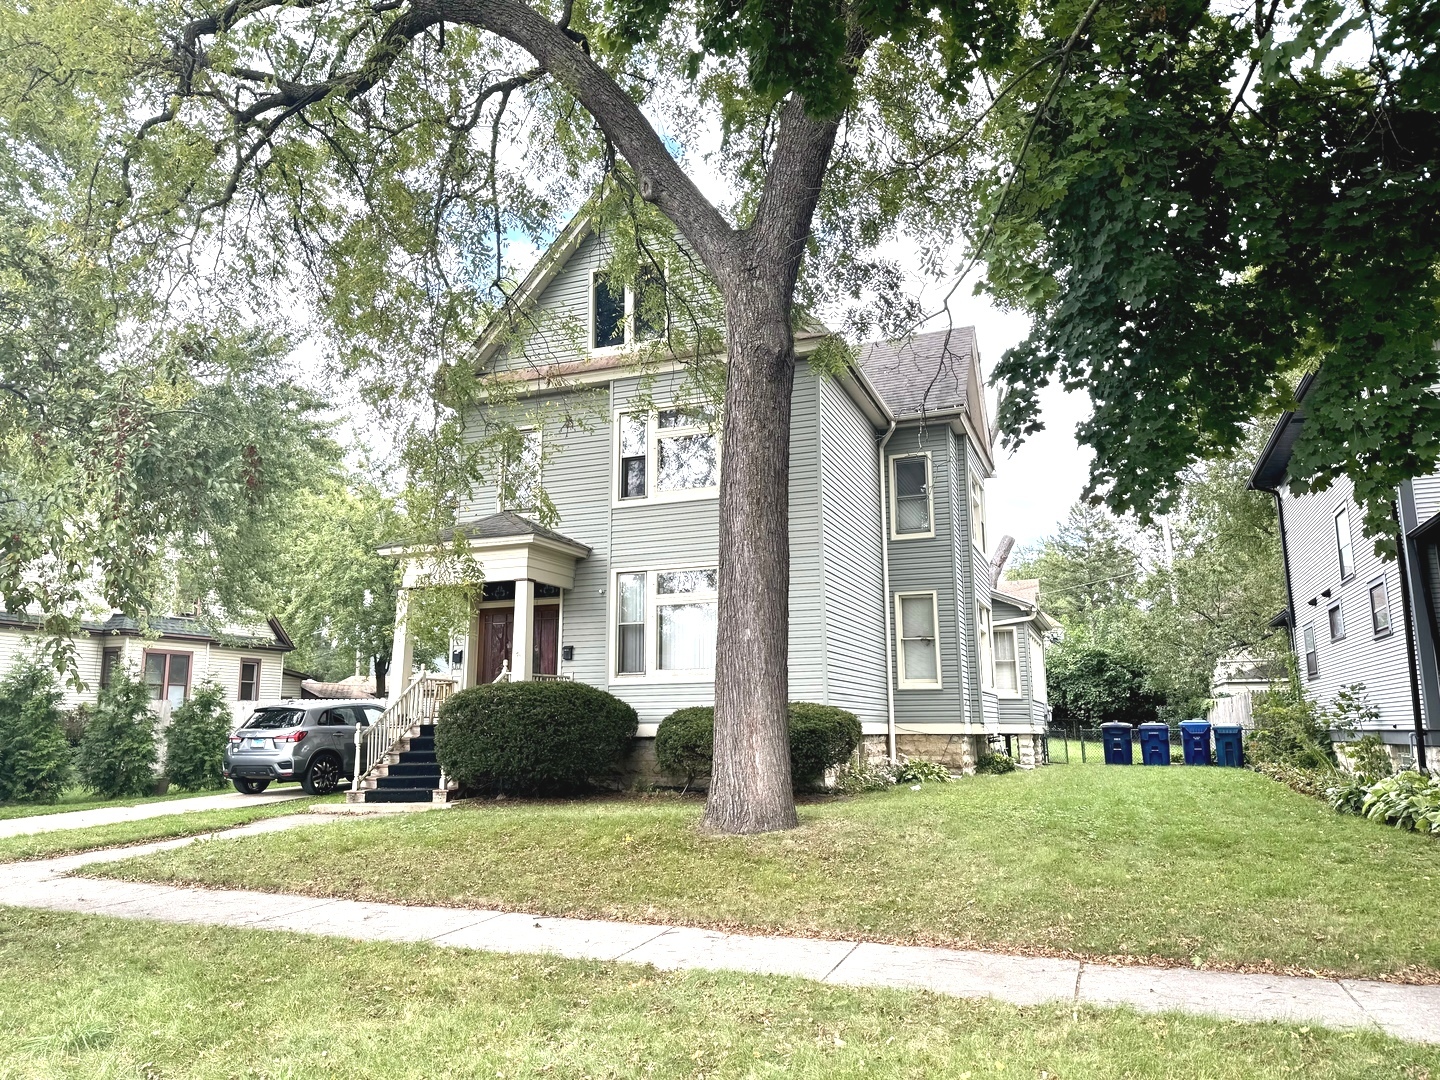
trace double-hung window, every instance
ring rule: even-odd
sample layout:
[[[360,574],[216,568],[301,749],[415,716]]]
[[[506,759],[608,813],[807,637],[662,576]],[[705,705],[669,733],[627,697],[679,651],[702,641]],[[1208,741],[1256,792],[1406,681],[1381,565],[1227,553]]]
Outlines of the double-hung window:
[[[598,271],[592,273],[591,296],[591,349],[596,350],[614,349],[663,337],[666,325],[665,277],[652,268],[641,271],[638,280],[638,287],[622,286]]]
[[[892,517],[892,534],[895,538],[930,537],[934,535],[933,522],[933,499],[931,485],[931,459],[927,453],[892,457],[891,462]]]
[[[715,569],[684,569],[676,570],[624,572],[616,576],[616,620],[615,673],[619,676],[654,676],[673,679],[713,677],[715,649],[717,574]]]
[[[1033,633],[1029,635],[1030,647],[1031,681],[1030,697],[1036,701],[1043,702],[1048,702],[1047,678],[1044,654],[1044,641],[1042,637]]]
[[[1375,638],[1387,636],[1392,632],[1391,618],[1388,602],[1388,592],[1385,579],[1382,577],[1371,583],[1369,590],[1369,595],[1372,618],[1372,628]]]
[[[1316,639],[1313,625],[1307,625],[1303,630],[1302,638],[1307,679],[1313,679],[1318,677],[1319,671]]]
[[[1000,628],[994,630],[994,684],[997,691],[1007,695],[1019,695],[1020,688],[1016,630],[1012,628]]]
[[[983,605],[977,605],[977,618],[978,654],[982,685],[986,688],[994,688],[994,669],[992,645],[992,616],[990,607]]]
[[[191,654],[180,652],[172,653],[148,651],[145,654],[144,677],[151,699],[167,701],[174,705],[182,704],[188,696],[191,668]]]
[[[983,490],[983,486],[979,479],[972,479],[970,485],[970,511],[972,543],[983,552],[986,550],[985,527],[985,508]]]
[[[537,429],[519,429],[513,433],[513,444],[506,447],[502,461],[499,489],[499,509],[520,512],[532,512],[536,509],[541,483],[542,454],[541,431]]]
[[[238,700],[245,701],[258,701],[260,694],[260,672],[261,662],[257,659],[242,659],[240,663],[240,673],[238,693]]]
[[[720,463],[719,437],[713,418],[699,412],[674,408],[650,412],[629,412],[618,415],[616,429],[616,500],[623,502],[650,499],[662,500],[707,497],[718,491]]]
[[[935,592],[896,594],[899,653],[899,687],[904,688],[939,688],[941,683],[938,655],[937,627],[938,623],[937,596]]]
[[[1348,512],[1348,508],[1342,506],[1335,512],[1334,527],[1340,576],[1343,582],[1355,573],[1352,538]]]
[[[1337,602],[1328,608],[1327,615],[1330,637],[1332,641],[1343,639],[1346,635],[1341,604]]]

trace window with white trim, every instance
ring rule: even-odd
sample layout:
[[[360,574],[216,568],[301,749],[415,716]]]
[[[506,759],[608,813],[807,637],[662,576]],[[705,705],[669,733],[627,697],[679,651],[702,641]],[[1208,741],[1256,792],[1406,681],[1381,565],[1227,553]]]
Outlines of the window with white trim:
[[[997,692],[1018,697],[1020,690],[1020,682],[1016,632],[1014,628],[998,628],[993,631],[994,647],[994,684]]]
[[[241,659],[240,664],[240,671],[238,691],[238,701],[258,701],[260,696],[260,679],[261,661],[257,659]]]
[[[977,610],[978,657],[983,688],[994,688],[994,681],[991,623],[991,608],[979,603]]]
[[[1341,605],[1338,601],[1327,609],[1327,617],[1331,641],[1343,640],[1346,635]]]
[[[713,419],[700,412],[674,408],[648,412],[629,412],[618,414],[616,424],[616,464],[615,489],[617,501],[661,500],[711,496],[718,492],[720,464],[719,436]]]
[[[937,688],[941,685],[937,634],[938,616],[937,593],[933,592],[897,594],[895,598],[899,651],[899,673],[898,685],[902,688]]]
[[[512,437],[513,445],[506,448],[501,464],[498,499],[499,509],[524,513],[535,511],[542,482],[542,435],[538,428],[516,430]]]
[[[1388,591],[1385,579],[1381,577],[1370,584],[1369,595],[1372,618],[1372,629],[1375,637],[1384,637],[1392,633],[1392,627],[1388,599]]]
[[[1313,625],[1306,625],[1303,630],[1302,637],[1307,679],[1314,679],[1319,675],[1318,656],[1315,634]]]
[[[986,550],[985,527],[985,510],[983,486],[978,478],[972,478],[970,485],[970,512],[972,543],[983,552]]]
[[[898,538],[934,536],[931,461],[929,454],[897,455],[891,458],[891,494],[892,536]]]
[[[624,572],[616,575],[616,618],[615,672],[617,676],[649,676],[674,679],[689,677],[709,679],[713,677],[716,627],[717,573],[714,568]]]
[[[592,350],[618,349],[633,343],[655,340],[663,336],[666,329],[666,315],[665,282],[663,274],[652,268],[647,268],[639,273],[639,288],[618,285],[600,271],[592,271],[590,340]]]
[[[1340,576],[1342,580],[1349,579],[1355,572],[1352,537],[1348,512],[1348,508],[1342,506],[1335,512],[1334,527]]]

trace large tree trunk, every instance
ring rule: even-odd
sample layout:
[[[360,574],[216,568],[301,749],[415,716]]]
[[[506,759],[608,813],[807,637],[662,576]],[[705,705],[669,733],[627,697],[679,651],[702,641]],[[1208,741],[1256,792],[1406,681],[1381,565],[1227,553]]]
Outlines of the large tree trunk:
[[[727,293],[728,370],[724,400],[723,453],[719,509],[719,599],[715,684],[714,765],[704,820],[705,829],[725,833],[752,833],[792,828],[797,824],[788,752],[789,446],[795,355],[789,316],[789,291],[778,282],[752,280]]]

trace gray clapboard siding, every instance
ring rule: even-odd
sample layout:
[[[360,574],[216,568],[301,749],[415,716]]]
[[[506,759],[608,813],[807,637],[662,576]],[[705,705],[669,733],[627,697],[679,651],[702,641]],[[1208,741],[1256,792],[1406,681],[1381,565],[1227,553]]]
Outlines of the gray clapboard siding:
[[[875,430],[842,389],[831,378],[816,379],[819,395],[820,431],[820,514],[813,537],[798,542],[814,544],[822,551],[823,645],[827,702],[854,711],[871,734],[885,730],[887,719],[885,685],[885,600],[881,569],[881,533],[880,494]]]
[[[1410,730],[1414,723],[1397,567],[1394,563],[1380,560],[1361,528],[1361,512],[1355,504],[1349,482],[1341,478],[1325,492],[1297,495],[1283,493],[1291,588],[1296,608],[1296,642],[1302,687],[1307,695],[1322,706],[1328,705],[1343,686],[1364,682],[1371,702],[1381,711],[1380,730]],[[1341,581],[1334,527],[1335,511],[1342,506],[1348,507],[1355,572],[1351,578]],[[1373,635],[1369,599],[1370,584],[1383,577],[1387,587],[1393,632],[1378,639]],[[1319,671],[1317,678],[1308,679],[1305,670],[1303,631],[1308,626],[1314,627]],[[1339,599],[1346,632],[1344,639],[1331,641],[1328,624],[1328,606]],[[1332,593],[1329,599],[1321,595],[1327,588]]]
[[[1417,522],[1423,524],[1440,512],[1440,472],[1428,476],[1416,478],[1411,482],[1415,501]]]
[[[895,457],[927,451],[931,456],[934,538],[888,539],[892,620],[895,594],[934,591],[937,595],[939,660],[942,686],[938,689],[899,688],[899,627],[895,625],[895,714],[898,728],[923,728],[927,724],[958,724],[965,721],[961,658],[957,643],[962,641],[959,629],[963,585],[957,584],[951,526],[958,527],[964,504],[955,504],[950,430],[943,424],[898,426],[887,448],[887,470]],[[887,471],[887,488],[892,482]]]
[[[1028,622],[1018,622],[1010,626],[994,626],[994,632],[1008,629],[1014,631],[1016,640],[1018,696],[1012,697],[996,694],[997,717],[1003,731],[1019,725],[1028,729],[1033,715],[1032,701],[1034,693],[1034,682],[1031,662],[1030,641],[1030,626]],[[1023,618],[1029,613],[1010,603],[998,592],[992,595],[992,621],[997,624]]]

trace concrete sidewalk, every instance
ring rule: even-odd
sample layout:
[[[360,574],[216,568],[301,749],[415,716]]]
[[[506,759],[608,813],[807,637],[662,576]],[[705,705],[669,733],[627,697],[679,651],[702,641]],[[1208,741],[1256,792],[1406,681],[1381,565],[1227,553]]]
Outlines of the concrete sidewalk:
[[[1407,986],[1377,982],[1122,966],[970,951],[787,937],[762,937],[682,927],[543,917],[495,911],[384,904],[255,892],[166,886],[64,876],[89,865],[182,846],[200,838],[185,838],[41,861],[0,865],[0,904],[130,918],[287,931],[369,941],[427,942],[438,946],[506,953],[552,953],[572,958],[645,964],[668,970],[698,968],[801,977],[832,984],[919,989],[962,997],[989,997],[1019,1005],[1058,1001],[1101,1006],[1127,1005],[1144,1011],[1179,1011],[1247,1021],[1291,1021],[1340,1028],[1368,1027],[1415,1042],[1440,1043],[1440,986]],[[328,827],[311,814],[272,818],[223,833],[229,837],[303,826]]]
[[[297,786],[271,790],[254,796],[233,792],[215,795],[206,795],[117,807],[108,807],[0,820],[0,838],[113,824],[184,813],[214,810],[237,809],[286,801],[302,797],[306,794]]]

